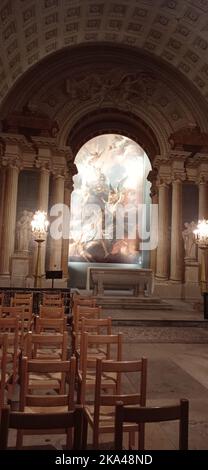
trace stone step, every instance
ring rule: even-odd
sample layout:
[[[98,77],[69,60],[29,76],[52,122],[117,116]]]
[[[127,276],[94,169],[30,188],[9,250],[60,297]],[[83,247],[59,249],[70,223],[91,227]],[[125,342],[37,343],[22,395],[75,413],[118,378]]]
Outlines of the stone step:
[[[127,297],[113,296],[112,297],[106,296],[100,296],[95,298],[98,305],[102,306],[104,308],[124,309],[149,310],[171,310],[173,309],[172,305],[168,304],[169,303],[158,298],[148,298],[144,297],[140,298],[135,297],[131,297],[125,298]]]
[[[208,321],[206,320],[170,320],[152,319],[144,320],[131,318],[125,319],[118,319],[120,318],[114,319],[112,317],[112,322],[113,326],[121,326],[126,327],[130,326],[135,327],[176,327],[180,328],[189,327],[203,328],[208,329]]]

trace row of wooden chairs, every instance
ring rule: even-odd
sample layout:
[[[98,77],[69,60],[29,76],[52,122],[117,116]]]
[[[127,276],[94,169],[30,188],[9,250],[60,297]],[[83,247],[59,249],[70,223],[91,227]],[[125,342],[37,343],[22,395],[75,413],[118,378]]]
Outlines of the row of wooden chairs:
[[[78,400],[84,407],[84,416],[85,436],[88,424],[93,430],[93,444],[94,448],[99,448],[99,435],[102,433],[114,432],[115,407],[116,403],[120,401],[125,405],[146,407],[147,360],[143,358],[139,361],[122,361],[122,352],[123,334],[112,335],[112,331],[111,318],[101,319],[102,309],[96,306],[94,299],[80,299],[77,297],[73,309],[72,336],[73,334],[73,351],[77,358],[77,365]],[[140,376],[140,387],[137,393],[133,394],[127,394],[122,391],[122,382],[121,378],[124,373],[135,373]],[[121,429],[129,434],[129,447],[131,447],[135,432],[137,427],[128,424]],[[139,425],[139,442],[140,448],[144,448],[144,426],[141,421]],[[88,390],[94,391],[94,404],[90,404],[86,398],[86,394]],[[114,360],[112,357],[111,352],[112,344],[114,347]],[[103,332],[103,328],[106,330],[104,336]]]
[[[67,367],[66,348],[61,352],[61,337],[63,342],[62,348],[67,334],[62,332],[52,335],[44,332],[47,327],[47,319],[39,318],[37,323],[38,329],[36,333],[30,331],[26,336],[26,350],[27,357],[22,357],[20,371],[20,382],[21,386],[20,399],[20,411],[30,412],[32,407],[33,413],[48,413],[48,408],[52,411],[56,408],[56,413],[60,413],[60,406],[65,406],[64,413],[74,408],[75,375],[78,392],[78,400],[83,408],[83,421],[82,446],[86,449],[87,441],[87,432],[88,424],[93,430],[93,448],[99,448],[99,434],[114,432],[115,422],[115,409],[120,401],[124,407],[128,405],[146,408],[146,390],[147,360],[143,358],[138,361],[122,361],[122,352],[123,334],[112,335],[111,328],[111,319],[100,319],[101,310],[96,310],[96,316],[91,315],[97,307],[92,305],[92,299],[87,299],[90,305],[77,304],[73,310],[73,321],[74,351],[76,358],[72,357],[70,364],[70,374],[63,367]],[[129,436],[129,447],[132,447],[139,424],[139,445],[142,446],[144,442],[144,421],[124,424],[122,428]],[[136,374],[140,386],[135,394],[127,394],[122,380],[123,374]],[[19,430],[17,434],[17,447],[21,448],[24,431]],[[45,397],[37,395],[37,390],[45,391],[52,390],[51,394]],[[70,431],[67,435],[67,445],[72,446],[72,436]],[[57,397],[62,397],[65,396],[65,401],[55,406]],[[51,341],[55,341],[54,351],[56,355],[55,360],[51,351],[54,343]],[[90,393],[93,397],[94,405],[89,399]],[[49,357],[45,353],[48,345],[49,349]],[[53,323],[58,320],[52,319]],[[105,334],[102,329],[106,329]],[[66,385],[68,390],[66,395]]]
[[[73,449],[76,450],[86,449],[85,444],[85,438],[83,426],[84,417],[82,407],[76,406],[74,411],[58,413],[49,413],[45,414],[39,413],[34,414],[25,412],[11,412],[9,407],[3,407],[2,412],[0,430],[0,450],[6,450],[8,447],[8,436],[10,428],[16,429],[17,433],[22,431],[22,427],[26,431],[34,432],[43,430],[50,432],[52,428],[55,432],[62,432],[64,428],[68,434],[73,428]],[[123,450],[123,428],[124,424],[142,426],[146,423],[159,422],[179,420],[179,450],[188,450],[188,420],[189,404],[187,400],[181,400],[180,404],[174,406],[149,408],[147,407],[131,407],[125,406],[121,403],[116,403],[114,442],[114,450]],[[145,442],[143,437],[139,434],[138,450],[145,450]]]
[[[64,299],[61,293],[55,292],[57,293],[43,293],[42,300],[42,305],[47,306],[61,307],[64,306]],[[10,301],[12,306],[25,305],[30,305],[32,308],[33,300],[33,294],[32,292],[28,293],[24,292],[15,292]],[[0,293],[0,306],[4,306],[5,298],[4,292]]]

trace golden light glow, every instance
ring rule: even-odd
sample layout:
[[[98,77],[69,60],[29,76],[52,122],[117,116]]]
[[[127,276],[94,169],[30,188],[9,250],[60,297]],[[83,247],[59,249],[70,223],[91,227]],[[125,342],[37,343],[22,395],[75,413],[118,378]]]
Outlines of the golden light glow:
[[[200,248],[207,248],[208,246],[208,220],[202,219],[204,220],[199,220],[196,230],[194,230],[194,233],[196,241]]]
[[[41,240],[41,239],[44,240],[45,239],[49,224],[48,219],[47,221],[47,216],[46,212],[38,210],[39,211],[36,211],[31,222],[32,231],[35,238]]]

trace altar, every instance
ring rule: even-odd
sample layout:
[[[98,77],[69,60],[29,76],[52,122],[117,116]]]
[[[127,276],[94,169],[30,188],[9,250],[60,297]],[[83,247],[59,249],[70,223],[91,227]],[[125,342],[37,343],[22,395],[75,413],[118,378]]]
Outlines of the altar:
[[[88,267],[87,274],[87,281],[86,286],[87,290],[93,289],[93,295],[97,295],[102,296],[106,291],[113,290],[121,291],[122,290],[128,290],[132,291],[132,295],[136,297],[143,297],[147,296],[149,297],[153,294],[154,286],[154,275],[152,269],[128,269],[122,268],[122,269],[110,267],[112,268],[107,267]]]

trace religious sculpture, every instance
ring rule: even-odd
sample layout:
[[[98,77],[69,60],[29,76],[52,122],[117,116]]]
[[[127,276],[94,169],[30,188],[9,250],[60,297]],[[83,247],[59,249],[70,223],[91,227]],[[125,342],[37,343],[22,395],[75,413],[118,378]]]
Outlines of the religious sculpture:
[[[33,213],[26,210],[24,210],[22,214],[22,215],[17,223],[17,251],[29,251],[29,245],[31,238],[31,222],[33,215]]]
[[[184,224],[185,228],[182,233],[182,238],[183,236],[185,255],[185,259],[196,260],[197,253],[196,252],[196,247],[194,231],[196,229],[196,225],[195,222],[192,221],[191,223],[187,223],[187,222]]]

